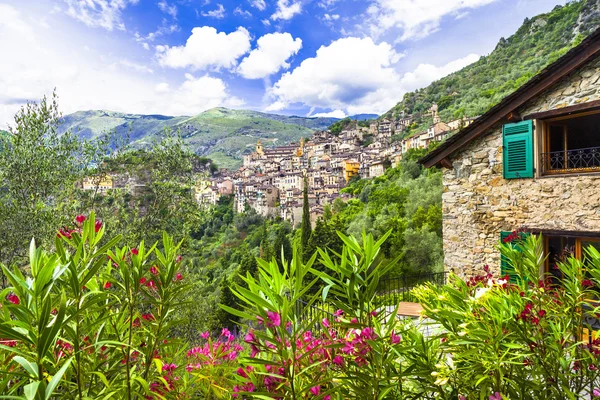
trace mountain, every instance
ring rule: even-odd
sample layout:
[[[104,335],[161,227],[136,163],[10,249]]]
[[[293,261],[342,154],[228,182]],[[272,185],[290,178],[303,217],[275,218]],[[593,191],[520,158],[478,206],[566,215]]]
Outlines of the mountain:
[[[192,117],[183,116],[143,115],[122,113],[102,110],[80,111],[63,117],[60,132],[71,130],[83,138],[94,139],[107,132],[113,131],[120,135],[129,135],[130,144],[135,147],[146,147],[159,138],[167,128],[180,132],[184,140],[195,153],[212,158],[220,167],[235,168],[241,165],[242,155],[246,149],[252,148],[259,138],[266,146],[286,144],[311,135],[313,131],[325,129],[339,119],[333,118],[310,118],[295,116],[286,116],[246,110],[232,110],[224,108],[214,108]]]
[[[600,25],[600,0],[580,0],[557,6],[550,12],[525,20],[517,32],[507,39],[501,38],[496,47],[488,56],[481,57],[478,61],[419,90],[405,94],[403,100],[382,116],[386,118],[396,118],[403,112],[417,117],[418,129],[428,122],[426,117],[418,118],[419,114],[429,109],[432,103],[437,103],[441,119],[447,121],[465,116],[470,117],[482,114],[506,96],[514,91],[546,66],[564,54]]]

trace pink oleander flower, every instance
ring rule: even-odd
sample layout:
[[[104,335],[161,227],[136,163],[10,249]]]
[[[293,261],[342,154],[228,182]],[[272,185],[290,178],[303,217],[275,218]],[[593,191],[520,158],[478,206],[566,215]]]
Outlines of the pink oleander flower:
[[[489,400],[502,400],[502,396],[499,392],[495,392],[494,394],[489,396]]]
[[[104,285],[104,289],[110,289],[112,287],[112,283],[109,281],[107,281]]]
[[[175,277],[175,281],[179,281],[183,280],[183,275],[181,273],[177,273]]]
[[[593,282],[592,281],[588,279],[584,279],[583,281],[582,279],[582,286],[586,287],[590,287],[594,286]]]
[[[334,314],[336,317],[340,317],[345,313],[340,309],[338,309],[338,310],[334,312]]]
[[[279,313],[275,312],[268,311],[267,314],[268,320],[269,318],[270,323],[267,323],[267,327],[279,327],[281,323],[281,318]]]
[[[132,248],[130,252],[132,253],[130,254],[137,255],[139,254],[139,250],[136,248]]]
[[[98,233],[102,227],[102,225],[103,225],[101,221],[97,220],[96,222],[95,220],[95,232]]]
[[[147,279],[145,277],[141,277],[143,278],[140,278],[139,283],[142,284],[142,285],[146,283]]]
[[[182,261],[182,256],[180,255],[179,254],[176,258],[176,262],[179,263]]]
[[[253,332],[254,331],[250,331],[245,335],[244,340],[245,342],[250,344],[256,342],[256,338]]]
[[[323,318],[322,323],[324,327],[329,328],[330,326],[330,324],[327,318]]]
[[[210,336],[210,332],[208,331],[201,333],[201,335],[200,335],[203,339],[207,340]]]
[[[396,344],[400,343],[401,339],[401,337],[394,332],[392,332],[391,335],[391,340],[392,344]]]
[[[344,364],[344,359],[339,355],[338,355],[333,358],[332,363],[339,366],[343,366]]]
[[[86,219],[87,218],[83,215],[77,215],[75,218],[76,222],[81,225]]]
[[[593,397],[600,397],[600,389],[598,388],[594,388],[592,393],[593,395]]]
[[[315,386],[311,388],[310,391],[314,396],[318,396],[320,394],[321,388],[320,386]]]
[[[153,265],[155,266],[151,266],[149,270],[151,274],[157,276],[159,272],[157,266]]]
[[[175,371],[174,370],[178,367],[173,363],[169,363],[171,364],[166,364],[163,366],[163,370],[169,372]]]
[[[238,375],[242,377],[247,379],[248,377],[248,376],[245,370],[241,367],[239,367],[236,372],[237,374]]]

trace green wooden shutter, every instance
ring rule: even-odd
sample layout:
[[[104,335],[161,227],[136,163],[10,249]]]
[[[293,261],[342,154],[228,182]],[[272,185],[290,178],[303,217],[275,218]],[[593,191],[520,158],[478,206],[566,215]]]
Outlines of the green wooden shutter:
[[[503,170],[505,179],[530,178],[534,177],[533,148],[533,124],[531,120],[503,125]]]
[[[509,263],[507,258],[501,255],[501,269],[500,274],[502,277],[508,275],[510,283],[518,283],[518,277],[515,272],[513,267]],[[502,244],[504,241],[512,232],[500,231],[500,238]],[[521,232],[520,235],[521,239],[524,240],[531,234],[527,232]],[[521,246],[518,244],[513,244],[517,250],[521,250]]]

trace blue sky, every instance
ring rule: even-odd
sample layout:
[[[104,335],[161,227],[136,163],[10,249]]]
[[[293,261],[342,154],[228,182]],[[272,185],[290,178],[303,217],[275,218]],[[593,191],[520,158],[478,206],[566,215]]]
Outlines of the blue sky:
[[[157,113],[169,115],[192,115],[217,106],[251,109],[297,115],[331,115],[340,117],[360,113],[382,113],[399,101],[405,92],[417,89],[472,62],[493,50],[499,38],[513,34],[524,19],[552,9],[559,0],[160,0],[0,0],[0,53],[4,57],[0,67],[0,127],[5,126],[19,106],[29,100],[36,100],[56,88],[65,114],[79,110],[102,109],[135,113]]]

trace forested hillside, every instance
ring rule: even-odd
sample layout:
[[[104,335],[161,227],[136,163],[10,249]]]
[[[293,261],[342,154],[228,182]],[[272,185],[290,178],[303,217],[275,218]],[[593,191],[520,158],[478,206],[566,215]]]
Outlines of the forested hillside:
[[[564,6],[556,6],[551,12],[527,19],[515,34],[506,39],[501,37],[493,52],[470,65],[433,83],[425,88],[405,94],[404,98],[383,116],[388,118],[400,115],[403,111],[408,114],[417,114],[426,110],[434,103],[438,104],[441,119],[446,121],[464,116],[470,117],[482,114],[504,97],[514,91],[547,65],[557,59],[578,43],[588,34],[600,26],[600,0],[583,0],[569,3]]]
[[[334,118],[310,118],[269,114],[246,110],[232,110],[224,108],[214,108],[191,117],[183,116],[143,115],[122,113],[103,110],[82,111],[64,116],[59,127],[59,134],[71,130],[82,139],[96,139],[109,132],[114,132],[118,136],[126,138],[134,148],[146,148],[155,141],[160,141],[166,130],[179,131],[184,141],[195,154],[209,156],[221,167],[236,168],[241,165],[241,156],[248,146],[253,146],[259,138],[267,145],[288,143],[310,135],[315,130],[323,129],[338,120]]]

